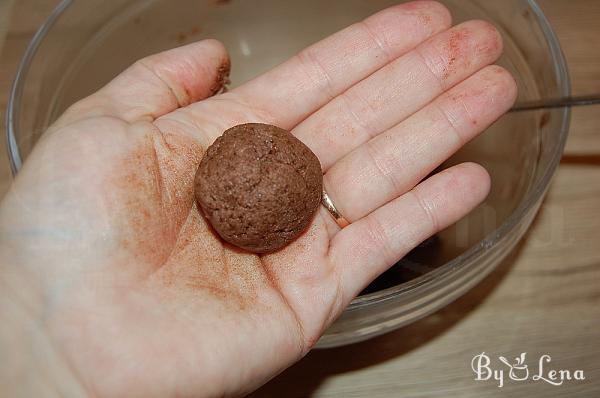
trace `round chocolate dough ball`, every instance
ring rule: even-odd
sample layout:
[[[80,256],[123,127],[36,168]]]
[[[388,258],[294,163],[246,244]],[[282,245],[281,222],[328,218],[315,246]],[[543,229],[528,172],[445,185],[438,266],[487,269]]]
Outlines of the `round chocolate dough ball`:
[[[224,132],[206,151],[195,176],[195,197],[200,208],[218,234],[227,242],[252,252],[261,253],[274,251],[290,243],[308,226],[320,204],[322,192],[322,171],[319,161],[313,152],[289,132],[271,125],[251,123],[236,126]]]

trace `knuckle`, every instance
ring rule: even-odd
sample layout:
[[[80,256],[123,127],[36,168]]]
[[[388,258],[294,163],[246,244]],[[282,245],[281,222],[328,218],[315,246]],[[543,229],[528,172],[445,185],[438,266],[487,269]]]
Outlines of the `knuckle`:
[[[389,160],[388,160],[378,154],[381,153],[374,147],[373,141],[366,142],[366,152],[371,162],[372,166],[376,172],[384,178],[389,184],[393,192],[398,195],[402,193],[403,189],[394,172],[395,169],[393,164],[390,164]]]
[[[328,72],[318,60],[319,56],[315,52],[314,48],[310,47],[298,53],[296,56],[299,61],[300,67],[310,80],[316,85],[327,91],[332,97],[334,92],[332,82],[332,78]]]
[[[463,100],[456,96],[450,95],[452,96],[447,97],[447,101],[443,101],[435,104],[433,106],[441,116],[447,125],[450,132],[455,136],[457,147],[459,147],[463,145],[465,141],[461,128],[461,121],[465,121],[466,123],[471,125],[476,124],[476,120],[472,116],[466,109]]]
[[[391,240],[387,231],[382,222],[374,215],[367,218],[368,224],[366,238],[362,243],[367,247],[376,247],[378,252],[382,255],[387,263],[391,263],[396,261],[394,252],[391,246]]]
[[[438,220],[434,207],[429,205],[426,199],[416,190],[412,192],[415,199],[420,210],[423,214],[430,224],[430,229],[429,227],[428,232],[433,233],[437,232],[440,226]]]

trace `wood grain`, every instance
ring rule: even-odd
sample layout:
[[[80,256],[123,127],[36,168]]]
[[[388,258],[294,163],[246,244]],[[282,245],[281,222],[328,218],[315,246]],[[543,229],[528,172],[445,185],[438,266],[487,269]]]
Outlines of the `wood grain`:
[[[313,351],[306,358],[255,393],[252,397],[395,397],[399,396],[490,397],[522,396],[539,397],[600,397],[600,211],[600,107],[574,110],[572,128],[564,158],[540,213],[526,237],[504,263],[478,286],[459,300],[433,315],[405,328],[366,342],[343,348]],[[597,38],[600,34],[600,0],[539,0],[556,30],[568,60],[575,94],[600,93],[600,52],[597,47]],[[469,365],[473,356],[484,351],[492,356],[503,355],[511,359],[526,351],[531,365],[544,353],[552,355],[551,367],[558,369],[584,369],[586,380],[582,382],[567,382],[558,388],[543,382],[510,382],[502,388],[491,382],[475,382]],[[28,40],[56,1],[44,0],[21,0],[14,5],[0,63],[0,109],[3,118],[9,84]],[[0,194],[4,192],[10,181],[3,148],[1,148]],[[0,20],[8,18],[9,0],[0,4]]]

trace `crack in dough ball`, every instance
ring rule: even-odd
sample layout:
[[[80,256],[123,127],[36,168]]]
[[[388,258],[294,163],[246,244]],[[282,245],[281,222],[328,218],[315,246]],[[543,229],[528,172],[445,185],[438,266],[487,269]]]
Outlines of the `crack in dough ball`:
[[[239,125],[225,131],[206,151],[195,176],[195,197],[200,209],[218,234],[229,243],[255,253],[272,252],[285,246],[298,237],[309,225],[321,201],[323,176],[321,166],[315,154],[299,140],[287,131],[272,125],[252,123]]]

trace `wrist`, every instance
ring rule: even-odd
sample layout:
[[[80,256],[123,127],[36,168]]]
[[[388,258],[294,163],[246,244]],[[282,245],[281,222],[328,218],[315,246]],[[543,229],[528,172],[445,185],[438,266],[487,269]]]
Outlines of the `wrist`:
[[[31,284],[26,283],[19,270],[11,267],[6,255],[0,249],[0,292],[0,326],[0,375],[0,395],[14,397],[54,396],[83,397],[87,395],[47,332],[45,324],[42,303],[38,294]]]

